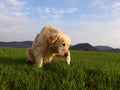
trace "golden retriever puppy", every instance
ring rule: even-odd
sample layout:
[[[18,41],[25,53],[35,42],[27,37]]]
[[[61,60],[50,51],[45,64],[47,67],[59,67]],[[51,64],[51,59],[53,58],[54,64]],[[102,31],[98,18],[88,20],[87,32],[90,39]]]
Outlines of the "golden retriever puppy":
[[[38,33],[33,42],[32,47],[27,49],[27,61],[29,61],[35,64],[39,67],[43,67],[41,66],[45,63],[50,63],[53,57],[63,58],[67,63],[69,66],[70,64],[70,53],[69,49],[70,45],[70,38],[65,34],[61,31],[55,27],[51,26],[45,26],[40,33]]]

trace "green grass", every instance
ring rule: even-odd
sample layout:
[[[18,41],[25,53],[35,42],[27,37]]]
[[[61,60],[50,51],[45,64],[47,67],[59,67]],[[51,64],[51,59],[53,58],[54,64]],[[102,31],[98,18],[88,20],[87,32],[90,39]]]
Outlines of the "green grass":
[[[51,64],[45,64],[42,68],[38,68],[34,65],[29,65],[26,63],[25,48],[2,48],[1,46],[0,51],[0,90],[120,90],[120,53],[106,52],[78,51],[71,51],[71,64],[69,67],[64,61],[60,60],[54,59]]]

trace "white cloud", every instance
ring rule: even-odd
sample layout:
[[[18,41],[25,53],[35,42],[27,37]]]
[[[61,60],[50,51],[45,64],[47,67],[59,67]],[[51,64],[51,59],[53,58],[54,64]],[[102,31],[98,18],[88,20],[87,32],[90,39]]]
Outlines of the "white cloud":
[[[56,8],[44,7],[45,8],[40,7],[36,7],[35,12],[37,13],[41,20],[45,22],[46,20],[46,23],[50,23],[53,22],[51,23],[56,22],[57,19],[60,23],[62,21],[59,19],[63,19],[61,18],[66,14],[72,14],[78,11],[78,9],[76,8],[66,8],[60,9]]]
[[[1,9],[5,8],[5,4],[4,3],[0,3],[0,9]]]
[[[76,8],[68,8],[66,11],[66,13],[74,13],[75,12],[79,10]]]
[[[27,3],[24,1],[22,1],[18,0],[20,1],[16,0],[6,0],[9,2],[7,3],[13,6],[23,6]]]
[[[76,12],[80,13],[79,12],[80,9],[76,8],[72,7],[74,8],[67,7],[55,8],[47,6],[46,7],[34,6],[36,7],[26,5],[26,1],[22,0],[7,0],[7,4],[1,2],[0,4],[0,8],[1,12],[0,13],[0,41],[3,40],[7,41],[16,40],[16,41],[21,40],[33,40],[36,34],[37,33],[38,33],[43,26],[47,24],[56,26],[62,30],[71,37],[72,41],[72,44],[80,43],[85,42],[91,43],[93,45],[105,44],[108,45],[115,47],[119,47],[120,43],[120,41],[118,40],[120,37],[119,32],[120,34],[120,26],[119,28],[120,20],[120,4],[119,2],[109,3],[108,0],[93,0],[96,2],[92,2],[92,5],[88,7],[91,12],[87,13],[86,12],[88,11],[85,11],[79,14],[80,15],[77,14],[74,18],[68,17],[66,20],[67,15],[72,15],[74,16]],[[76,0],[79,2],[82,0]],[[76,5],[77,3],[73,4]],[[73,1],[75,0],[71,0]],[[31,17],[32,15],[32,19]]]
[[[59,9],[47,7],[44,8],[40,7],[36,7],[36,11],[39,13],[44,14],[50,14],[48,13],[53,14],[60,14],[73,13],[78,11],[78,9],[76,8],[67,8]]]
[[[45,7],[45,14],[49,14],[51,12],[49,7]]]
[[[113,2],[112,8],[120,7],[120,2],[115,2],[114,4]]]
[[[2,15],[4,14],[0,15],[0,41],[13,41],[18,40],[16,41],[25,40],[33,40],[34,37],[33,36],[37,33],[35,32],[39,32],[36,30],[40,30],[37,28],[39,28],[37,22],[36,24],[36,20],[32,19],[28,19],[23,17],[13,17],[7,14]]]
[[[89,5],[90,9],[92,7],[95,11],[96,9],[96,12],[94,12],[100,16],[102,15],[103,18],[105,14],[106,16],[107,14],[107,17],[105,16],[106,19],[108,16],[109,20],[112,20],[120,18],[120,1],[115,0],[117,1],[102,0],[99,0],[95,1],[97,0],[92,0],[91,4]],[[97,13],[98,11],[102,13],[100,14],[101,13]]]
[[[19,12],[15,11],[17,12],[10,12],[10,16],[11,15],[18,17],[20,17],[30,14],[27,12]]]
[[[1,0],[0,7],[1,12],[0,13],[1,15],[4,14],[12,15],[18,17],[19,16],[23,16],[27,15],[28,12],[25,7],[26,2],[25,1],[15,0],[3,0],[2,2]]]
[[[101,21],[86,21],[82,22],[78,20],[80,19],[76,20],[73,20],[73,18],[71,21],[67,21],[63,24],[62,25],[60,28],[71,37],[72,44],[81,43],[85,43],[87,42],[93,45],[108,45],[114,47],[119,47],[120,43],[119,39],[120,37],[119,32],[120,34],[120,29],[119,25],[120,23],[120,19],[112,21],[107,22]]]
[[[56,14],[60,14],[73,13],[78,11],[78,9],[76,8],[68,8],[66,9],[54,10],[53,13]]]
[[[111,13],[113,18],[118,18],[116,19],[120,18],[120,2],[116,2],[112,4],[112,11],[111,9],[112,12]]]
[[[33,32],[19,32],[16,31],[12,32],[2,32],[0,36],[0,41],[21,41],[30,40],[34,40],[34,38],[36,34],[34,33],[35,34],[30,34]]]

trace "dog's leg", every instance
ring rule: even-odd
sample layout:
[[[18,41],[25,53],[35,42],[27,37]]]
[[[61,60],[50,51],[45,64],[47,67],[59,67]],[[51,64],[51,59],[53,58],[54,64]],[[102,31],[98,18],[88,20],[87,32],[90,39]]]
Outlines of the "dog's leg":
[[[42,67],[43,63],[43,57],[41,56],[37,56],[36,59],[36,63],[37,67],[40,67],[38,68]]]
[[[49,56],[48,63],[51,63],[53,57],[51,56],[50,58]]]
[[[69,66],[70,64],[70,59],[71,59],[69,55],[65,60],[66,61]]]
[[[33,48],[28,48],[26,54],[27,52],[27,62],[33,64],[35,63],[35,59],[33,50],[31,49]]]
[[[65,58],[58,55],[57,55],[54,57],[60,58],[64,60],[65,60],[65,61],[69,66],[70,64],[70,60],[71,60],[70,56],[70,52],[69,55]]]
[[[67,64],[70,65],[70,60],[71,60],[70,56],[70,52],[68,52],[68,55],[65,60],[66,60]]]
[[[46,63],[51,63],[53,57],[52,56],[44,58],[43,62]]]

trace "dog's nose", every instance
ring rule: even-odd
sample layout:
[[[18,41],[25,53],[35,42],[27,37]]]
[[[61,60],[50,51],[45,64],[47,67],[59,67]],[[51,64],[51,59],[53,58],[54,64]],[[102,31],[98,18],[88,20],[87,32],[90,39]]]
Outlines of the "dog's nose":
[[[64,56],[67,57],[68,55],[68,53],[65,53]]]

